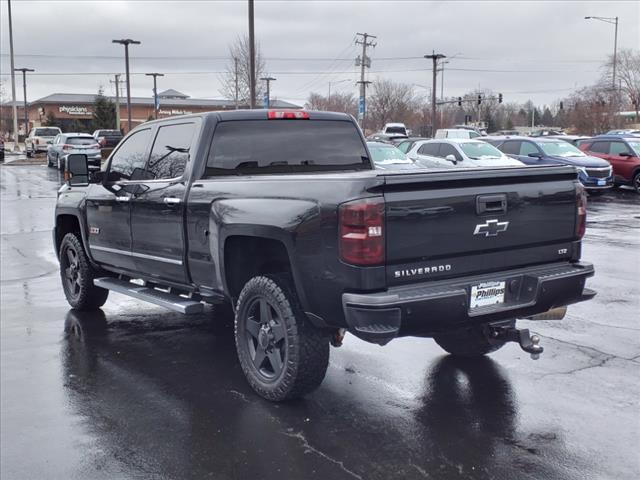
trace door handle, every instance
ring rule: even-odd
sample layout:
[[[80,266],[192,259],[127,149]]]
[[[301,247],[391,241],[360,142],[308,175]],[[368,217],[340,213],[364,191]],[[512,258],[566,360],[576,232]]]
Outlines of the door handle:
[[[181,203],[181,199],[180,198],[172,197],[164,197],[163,200],[164,203],[168,205],[176,205]]]
[[[130,201],[130,197],[128,196],[116,196],[115,199],[116,201],[121,203],[125,203]]]

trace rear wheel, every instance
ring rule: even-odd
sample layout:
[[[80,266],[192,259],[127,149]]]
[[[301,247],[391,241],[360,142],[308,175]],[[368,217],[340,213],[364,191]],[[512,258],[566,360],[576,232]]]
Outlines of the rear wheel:
[[[63,287],[68,303],[74,308],[81,310],[96,310],[106,302],[109,291],[95,286],[92,280],[101,275],[99,271],[92,267],[86,255],[80,237],[75,233],[67,233],[61,243],[59,255],[60,263],[60,273]]]
[[[640,194],[640,171],[636,173],[633,178],[632,185],[636,193]]]
[[[449,332],[434,336],[434,339],[439,346],[452,355],[464,357],[471,357],[482,356],[493,352],[503,347],[506,342],[490,338],[486,335],[482,326],[471,326],[464,329]],[[515,326],[515,319],[499,325],[502,326]]]
[[[305,395],[318,387],[324,378],[328,366],[329,354],[329,338],[310,324],[299,304],[295,293],[289,280],[273,276],[257,276],[248,281],[240,294],[235,315],[235,338],[239,360],[244,373],[251,387],[261,396],[272,401],[284,401]]]

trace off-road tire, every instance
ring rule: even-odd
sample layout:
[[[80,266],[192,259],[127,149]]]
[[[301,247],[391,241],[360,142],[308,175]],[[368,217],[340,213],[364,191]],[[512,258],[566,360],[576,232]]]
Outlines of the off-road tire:
[[[59,255],[60,263],[60,274],[64,292],[68,302],[73,308],[83,311],[98,310],[106,301],[110,290],[97,287],[93,284],[94,278],[101,276],[101,272],[91,265],[85,253],[81,239],[76,233],[67,233],[61,242]],[[77,259],[74,263],[71,258]]]
[[[451,332],[449,332],[434,336],[434,339],[438,345],[450,354],[455,356],[466,357],[476,357],[485,355],[496,351],[504,346],[506,342],[499,340],[495,340],[487,337],[480,326],[469,326],[469,327]],[[504,326],[514,326],[516,321],[504,322]]]
[[[329,355],[329,337],[310,323],[300,305],[290,280],[285,277],[270,275],[252,277],[245,285],[240,294],[235,314],[235,341],[240,364],[249,384],[259,395],[268,400],[277,402],[294,399],[309,393],[318,387],[324,379],[328,365]],[[276,325],[280,324],[284,329],[281,342],[278,350],[283,356],[280,374],[268,379],[254,364],[254,359],[248,343],[252,342],[247,324],[253,320],[262,326],[262,304],[265,300],[270,308],[267,318],[271,318]],[[257,307],[259,312],[259,318],[253,313]],[[260,342],[256,341],[256,350]],[[266,360],[271,365],[271,360]]]

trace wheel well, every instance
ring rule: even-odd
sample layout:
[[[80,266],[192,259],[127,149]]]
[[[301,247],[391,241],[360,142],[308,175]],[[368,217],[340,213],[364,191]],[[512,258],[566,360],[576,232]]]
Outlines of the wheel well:
[[[67,233],[73,232],[81,234],[80,225],[78,220],[76,216],[70,215],[59,215],[56,219],[56,239],[56,252],[59,251],[62,240]]]
[[[226,239],[224,249],[224,262],[226,282],[229,295],[235,300],[248,280],[258,275],[272,273],[291,273],[291,266],[286,248],[281,241],[259,237],[243,236],[231,236]]]

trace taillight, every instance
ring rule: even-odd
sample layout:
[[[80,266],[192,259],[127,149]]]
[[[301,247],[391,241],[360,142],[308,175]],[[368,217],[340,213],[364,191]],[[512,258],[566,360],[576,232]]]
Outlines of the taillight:
[[[576,219],[575,234],[578,239],[580,239],[584,236],[586,229],[587,205],[587,198],[585,189],[582,185],[578,184],[576,192]]]
[[[99,137],[98,140],[99,146],[105,146],[106,144],[106,138],[104,137]]]
[[[73,145],[68,144],[64,144],[62,148],[64,150],[72,150],[74,148]]]
[[[384,201],[381,197],[371,198],[358,200],[339,205],[339,239],[341,259],[348,264],[370,266],[383,264],[385,260],[384,218]]]
[[[275,110],[268,110],[268,119],[309,119],[309,115],[307,112],[298,110],[287,111]]]
[[[98,149],[102,146],[98,143],[90,145],[90,148],[97,149]]]

